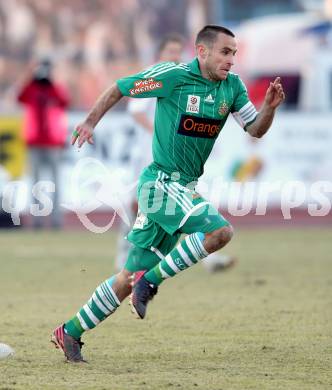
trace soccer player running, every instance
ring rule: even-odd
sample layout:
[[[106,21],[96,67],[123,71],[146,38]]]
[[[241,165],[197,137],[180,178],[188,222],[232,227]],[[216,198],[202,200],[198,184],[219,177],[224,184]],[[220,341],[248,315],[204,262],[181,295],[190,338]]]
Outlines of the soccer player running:
[[[130,99],[127,106],[127,110],[133,120],[139,136],[139,154],[136,158],[132,158],[131,164],[133,172],[139,178],[141,171],[153,161],[152,150],[151,150],[154,122],[154,117],[157,99],[144,98],[142,99]],[[180,34],[168,34],[161,40],[157,49],[157,63],[164,62],[169,62],[180,63],[182,58],[184,47],[184,40]],[[118,252],[116,256],[116,267],[117,271],[122,270],[127,260],[131,243],[127,240],[122,238],[127,236],[130,230],[129,226],[121,220],[119,230]],[[131,207],[128,207],[127,214],[132,224],[135,220],[137,212],[137,201],[136,196],[133,196]],[[140,275],[139,271],[136,275]]]
[[[151,149],[152,139],[154,127],[154,118],[157,99],[145,98],[139,99],[130,99],[127,108],[134,121],[138,128],[140,135],[139,139],[140,155],[133,162],[133,170],[137,177],[140,175],[141,171],[153,161]],[[183,55],[184,45],[184,40],[180,34],[167,34],[161,41],[158,47],[157,54],[158,52],[157,62],[169,62],[180,63]],[[202,264],[208,272],[212,272],[223,271],[233,266],[236,261],[235,257],[225,254],[221,254],[215,252],[203,259]],[[116,270],[119,271],[123,269],[126,263],[131,244],[127,239],[123,239],[128,235],[130,229],[126,223],[120,221],[119,231],[118,252],[116,256]],[[132,201],[132,205],[128,208],[127,213],[130,221],[134,222],[137,211],[137,202],[136,197]],[[135,281],[139,278],[144,271],[135,272]]]
[[[79,148],[86,142],[92,144],[94,128],[106,112],[124,96],[138,98],[157,97],[152,151],[154,161],[141,174],[138,189],[139,214],[128,238],[132,245],[124,269],[99,285],[89,300],[72,319],[54,330],[52,340],[64,353],[69,362],[84,362],[81,352],[81,337],[84,332],[93,328],[116,311],[122,301],[132,292],[132,307],[140,318],[145,318],[148,303],[156,293],[159,285],[165,280],[194,265],[210,254],[222,248],[231,240],[233,233],[232,227],[215,208],[195,191],[195,184],[203,172],[204,165],[229,114],[234,114],[244,129],[253,137],[262,137],[271,126],[276,109],[285,97],[279,76],[269,84],[261,109],[258,113],[248,97],[245,86],[237,75],[230,72],[237,49],[235,37],[231,31],[221,26],[205,26],[198,34],[196,40],[197,57],[190,64],[163,63],[155,65],[138,74],[120,79],[99,97],[83,123],[77,126],[72,139],[73,146],[77,141]],[[132,289],[131,282],[132,274],[139,269],[148,270]],[[181,233],[188,235],[177,244]]]

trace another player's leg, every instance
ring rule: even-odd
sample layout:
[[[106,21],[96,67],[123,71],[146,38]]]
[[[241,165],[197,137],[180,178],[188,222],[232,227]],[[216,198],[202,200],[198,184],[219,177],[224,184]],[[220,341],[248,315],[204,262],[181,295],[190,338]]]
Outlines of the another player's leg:
[[[131,247],[131,243],[127,239],[127,234],[131,231],[131,227],[135,220],[137,212],[137,202],[133,202],[127,209],[127,216],[130,222],[130,225],[126,224],[125,222],[120,219],[119,226],[119,234],[117,246],[116,260],[115,261],[116,271],[118,272],[123,269],[126,263],[128,258],[128,254]]]

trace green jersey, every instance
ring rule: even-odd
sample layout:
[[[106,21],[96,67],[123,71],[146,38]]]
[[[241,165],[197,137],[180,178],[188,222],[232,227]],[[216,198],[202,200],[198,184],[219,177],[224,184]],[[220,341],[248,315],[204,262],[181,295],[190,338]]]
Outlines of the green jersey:
[[[117,85],[123,95],[135,98],[158,98],[155,115],[153,143],[152,145],[154,164],[157,168],[169,175],[180,173],[180,183],[185,184],[197,180],[203,173],[205,163],[221,130],[226,122],[229,113],[233,113],[236,119],[244,128],[255,120],[257,113],[256,109],[250,101],[244,84],[236,74],[230,72],[225,80],[215,82],[202,77],[197,59],[194,59],[190,64],[177,64],[173,62],[166,62],[155,65],[137,74],[117,80]]]

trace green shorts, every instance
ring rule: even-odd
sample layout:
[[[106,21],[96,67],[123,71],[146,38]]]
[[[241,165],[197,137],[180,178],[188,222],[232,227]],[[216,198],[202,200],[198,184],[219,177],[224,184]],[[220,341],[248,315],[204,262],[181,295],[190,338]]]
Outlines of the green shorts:
[[[134,246],[154,253],[155,264],[173,249],[182,233],[189,234],[197,232],[208,233],[225,226],[229,226],[229,222],[223,218],[216,208],[195,191],[194,185],[181,186],[174,178],[155,168],[150,166],[143,171],[138,187],[138,203],[139,209],[137,217],[132,229],[127,238]],[[137,262],[138,257],[136,253],[135,267],[134,268],[130,256],[125,268],[131,271],[142,269]],[[132,253],[136,251],[133,248]]]

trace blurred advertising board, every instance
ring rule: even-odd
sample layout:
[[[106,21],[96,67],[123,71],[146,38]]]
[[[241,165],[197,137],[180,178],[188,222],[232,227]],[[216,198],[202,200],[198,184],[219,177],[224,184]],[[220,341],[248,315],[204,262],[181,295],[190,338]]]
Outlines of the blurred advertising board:
[[[21,131],[21,118],[17,116],[0,116],[0,164],[8,173],[13,180],[22,176],[25,170],[25,146],[22,138]]]

